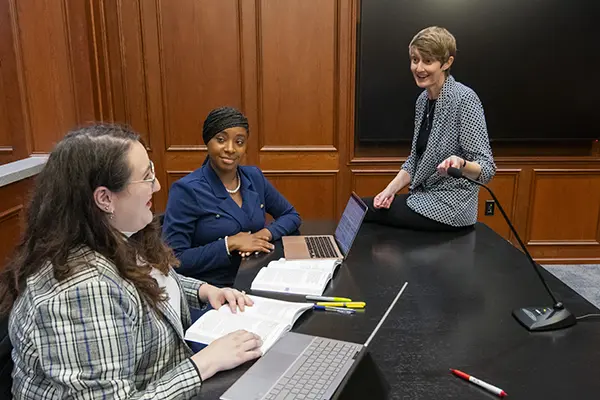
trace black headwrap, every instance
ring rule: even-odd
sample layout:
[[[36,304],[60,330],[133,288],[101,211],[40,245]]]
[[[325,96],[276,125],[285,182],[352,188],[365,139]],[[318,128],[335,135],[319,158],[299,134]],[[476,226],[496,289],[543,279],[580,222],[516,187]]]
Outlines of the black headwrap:
[[[210,140],[216,135],[226,129],[234,127],[244,127],[249,135],[249,126],[247,118],[238,110],[232,107],[219,107],[221,108],[214,109],[209,113],[204,122],[202,135],[204,143],[207,145]],[[209,159],[208,154],[203,163],[203,165],[207,164]]]
[[[204,143],[207,144],[214,136],[228,128],[237,127],[243,127],[249,134],[249,126],[247,118],[237,109],[230,107],[222,107],[213,110],[210,112],[204,122],[202,135]]]

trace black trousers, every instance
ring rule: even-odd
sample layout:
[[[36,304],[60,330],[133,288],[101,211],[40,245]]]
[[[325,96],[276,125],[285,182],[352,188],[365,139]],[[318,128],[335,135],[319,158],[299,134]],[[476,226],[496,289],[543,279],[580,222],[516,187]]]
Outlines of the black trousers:
[[[363,198],[363,201],[367,204],[369,208],[364,220],[366,222],[373,222],[385,225],[415,230],[432,231],[458,231],[470,228],[473,226],[461,227],[457,227],[449,225],[433,220],[413,211],[407,204],[407,200],[409,194],[396,195],[389,209],[375,209],[373,206],[373,197]]]

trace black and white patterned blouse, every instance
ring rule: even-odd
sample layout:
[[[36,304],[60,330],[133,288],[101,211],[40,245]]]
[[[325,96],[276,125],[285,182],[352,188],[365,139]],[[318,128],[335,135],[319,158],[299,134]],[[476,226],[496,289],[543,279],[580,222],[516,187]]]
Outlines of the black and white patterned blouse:
[[[458,156],[468,161],[478,163],[481,167],[481,173],[478,180],[483,183],[489,182],[495,174],[496,168],[490,146],[483,108],[480,100],[472,89],[456,81],[452,76],[448,76],[437,99],[430,136],[425,151],[419,160],[416,155],[416,146],[427,103],[427,92],[425,91],[418,97],[415,109],[415,125],[411,153],[402,167],[411,176],[410,195],[407,200],[407,205],[416,212],[436,221],[457,227],[471,225],[477,221],[478,199],[479,186],[465,180],[440,175],[437,171],[437,165],[452,155]]]

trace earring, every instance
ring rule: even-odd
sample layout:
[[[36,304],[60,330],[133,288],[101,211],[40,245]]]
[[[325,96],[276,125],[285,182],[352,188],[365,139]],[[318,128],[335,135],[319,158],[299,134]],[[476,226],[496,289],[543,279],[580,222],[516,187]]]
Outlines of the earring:
[[[105,210],[109,215],[109,219],[112,220],[114,216],[114,212],[110,211],[109,212],[109,207],[107,204],[104,208]]]

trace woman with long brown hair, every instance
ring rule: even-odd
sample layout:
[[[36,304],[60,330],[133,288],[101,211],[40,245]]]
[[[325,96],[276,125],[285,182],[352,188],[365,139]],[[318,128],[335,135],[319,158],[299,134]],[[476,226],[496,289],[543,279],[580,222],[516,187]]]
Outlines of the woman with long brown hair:
[[[161,240],[159,226],[151,211],[152,194],[160,189],[153,165],[137,134],[125,127],[114,125],[95,125],[71,132],[57,144],[39,176],[27,214],[25,233],[14,258],[0,278],[1,311],[10,311],[10,338],[14,347],[13,394],[16,399],[112,398],[158,398],[181,399],[191,398],[199,392],[202,381],[217,373],[259,356],[260,338],[252,333],[240,331],[225,336],[194,355],[182,335],[190,324],[189,308],[209,303],[216,308],[228,303],[234,312],[253,303],[246,295],[234,289],[220,289],[197,280],[179,276],[173,269],[178,263],[171,251]]]

